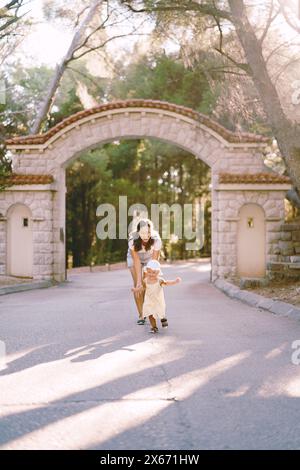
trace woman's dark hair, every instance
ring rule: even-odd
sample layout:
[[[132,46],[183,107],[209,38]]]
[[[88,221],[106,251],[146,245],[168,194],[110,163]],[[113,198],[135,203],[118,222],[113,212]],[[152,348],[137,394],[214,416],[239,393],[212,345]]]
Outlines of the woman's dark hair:
[[[136,251],[140,251],[142,247],[142,240],[139,234],[140,229],[144,226],[147,225],[150,230],[153,228],[150,221],[146,220],[141,220],[137,225],[136,231],[133,235],[133,242],[134,250]],[[152,245],[154,244],[155,240],[151,235],[148,241],[144,246],[146,251],[150,250]]]

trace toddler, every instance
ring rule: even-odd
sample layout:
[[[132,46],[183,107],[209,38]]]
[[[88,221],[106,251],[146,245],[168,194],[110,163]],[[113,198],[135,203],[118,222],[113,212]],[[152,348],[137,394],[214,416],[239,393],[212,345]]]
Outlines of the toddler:
[[[145,294],[143,306],[143,316],[144,318],[148,317],[151,325],[151,333],[157,333],[158,331],[156,319],[160,319],[162,327],[165,328],[169,325],[166,316],[166,309],[163,286],[174,285],[182,281],[180,277],[178,277],[174,280],[165,280],[162,276],[161,267],[159,261],[155,260],[150,260],[144,268],[143,273],[143,278],[142,283],[145,290]],[[131,290],[135,291],[135,287]]]

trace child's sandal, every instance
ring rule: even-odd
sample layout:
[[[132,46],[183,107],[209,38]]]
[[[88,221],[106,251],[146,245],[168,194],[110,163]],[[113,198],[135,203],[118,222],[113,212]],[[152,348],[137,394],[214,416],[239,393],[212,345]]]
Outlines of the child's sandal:
[[[144,325],[146,320],[146,318],[140,318],[137,322],[138,325]]]
[[[152,327],[150,330],[150,332],[156,334],[154,333],[158,333],[158,328],[156,327]]]
[[[165,319],[161,319],[161,324],[163,328],[164,328],[168,327],[168,323],[167,318],[163,318]]]

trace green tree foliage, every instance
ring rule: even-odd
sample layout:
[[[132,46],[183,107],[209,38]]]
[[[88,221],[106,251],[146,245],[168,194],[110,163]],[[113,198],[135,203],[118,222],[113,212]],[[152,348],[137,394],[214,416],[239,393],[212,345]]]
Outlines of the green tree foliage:
[[[195,202],[197,197],[206,196],[208,201],[206,207],[206,243],[201,253],[210,253],[209,170],[201,161],[196,161],[195,157],[177,147],[158,141],[144,139],[109,143],[101,148],[86,152],[70,165],[67,171],[67,249],[74,266],[103,263],[124,260],[127,246],[126,240],[99,240],[96,235],[96,227],[97,223],[96,210],[99,204],[106,202],[118,207],[119,196],[128,195],[128,206],[137,202],[144,204],[150,209],[151,203],[182,203]],[[113,81],[92,77],[80,61],[72,70],[68,70],[64,76],[45,130],[70,115],[85,108],[77,91],[78,82],[83,83],[92,97],[99,102],[107,100],[133,98],[144,98],[165,100],[187,106],[208,113],[213,109],[216,97],[200,67],[193,69],[184,67],[182,62],[164,54],[143,57],[126,67],[119,65],[116,76]],[[7,101],[0,110],[0,131],[3,142],[8,136],[26,134],[33,120],[35,111],[52,73],[50,68],[43,66],[25,69],[17,63],[9,75]],[[173,257],[198,256],[200,253],[185,253],[183,241],[171,246],[165,239],[164,247],[167,255]],[[6,165],[10,168],[4,146],[1,152]]]
[[[126,69],[120,66],[118,72],[121,78],[113,82],[111,90],[111,97],[123,99],[130,98],[141,98],[168,101],[176,104],[183,105],[207,114],[210,114],[216,101],[217,97],[211,88],[207,77],[200,65],[193,68],[186,68],[182,62],[164,54],[154,56],[144,56],[139,61],[128,66]]]
[[[181,205],[195,202],[198,197],[206,197],[205,214],[205,245],[201,253],[210,254],[210,194],[209,189],[210,173],[206,165],[200,161],[195,161],[195,157],[182,149],[156,140],[143,139],[106,144],[103,148],[85,153],[68,168],[67,175],[67,244],[68,254],[74,266],[105,263],[124,260],[127,248],[127,240],[99,240],[96,235],[96,225],[100,219],[96,217],[96,210],[99,204],[108,203],[114,205],[118,216],[119,196],[127,196],[127,206],[137,203],[144,204],[151,214],[151,204],[170,204],[177,203]],[[166,255],[170,257],[172,248],[172,258],[186,258],[200,255],[199,251],[196,253],[184,250],[185,239],[179,240],[177,244],[172,246],[167,238],[164,242],[164,250]],[[171,234],[173,229],[173,219],[171,225]],[[132,220],[129,216],[128,223]]]
[[[127,240],[99,240],[96,235],[96,225],[100,219],[96,217],[96,209],[100,203],[111,203],[117,210],[119,203],[119,196],[128,196],[127,206],[136,203],[144,204],[150,212],[151,204],[178,204],[195,203],[200,197],[205,197],[205,245],[201,251],[194,252],[186,251],[184,238],[174,245],[168,240],[164,240],[164,250],[167,257],[180,258],[197,256],[210,253],[210,171],[206,165],[184,150],[164,142],[150,139],[143,139],[110,143],[97,150],[87,152],[69,166],[67,173],[67,246],[69,262],[76,266],[126,260]],[[126,67],[119,64],[117,77],[107,87],[107,99],[116,99],[139,98],[164,100],[193,108],[208,114],[213,108],[216,98],[204,73],[200,66],[193,69],[186,68],[182,62],[163,54],[152,56],[145,56]],[[72,95],[68,105],[72,108]]]
[[[5,67],[4,77],[5,89],[0,91],[5,97],[4,103],[0,103],[0,174],[5,175],[11,171],[11,164],[4,144],[6,139],[18,135],[27,135],[35,117],[36,111],[51,78],[53,71],[51,68],[44,65],[37,67],[29,67],[25,68],[21,63],[14,63]],[[89,94],[99,102],[102,100],[107,86],[105,81],[101,79],[96,80],[88,72],[83,62],[78,61],[72,69],[67,69],[56,97],[56,104],[48,118],[44,131],[53,126],[65,118],[75,113],[84,109],[84,107],[77,92],[78,85],[82,84],[88,88]]]
[[[6,66],[4,75],[5,91],[5,100],[0,106],[0,173],[3,177],[11,172],[11,163],[5,145],[5,140],[15,135],[26,135],[33,119],[36,108],[42,96],[44,89],[51,74],[51,69],[45,66],[25,68],[19,63],[16,63],[12,66]]]

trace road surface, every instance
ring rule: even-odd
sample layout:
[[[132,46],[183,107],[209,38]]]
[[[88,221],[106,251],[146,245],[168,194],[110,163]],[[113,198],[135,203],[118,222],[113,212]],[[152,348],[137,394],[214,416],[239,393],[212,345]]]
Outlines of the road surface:
[[[300,338],[300,323],[295,320],[276,316],[227,297],[209,282],[209,264],[191,262],[162,267],[166,278],[183,277],[180,285],[165,287],[169,327],[155,335],[149,334],[149,324],[139,327],[131,292],[131,276],[127,270],[72,275],[67,282],[56,287],[0,296],[0,339],[5,342],[7,367],[0,372],[0,449],[290,449],[300,449],[300,367],[292,363],[292,343]]]

